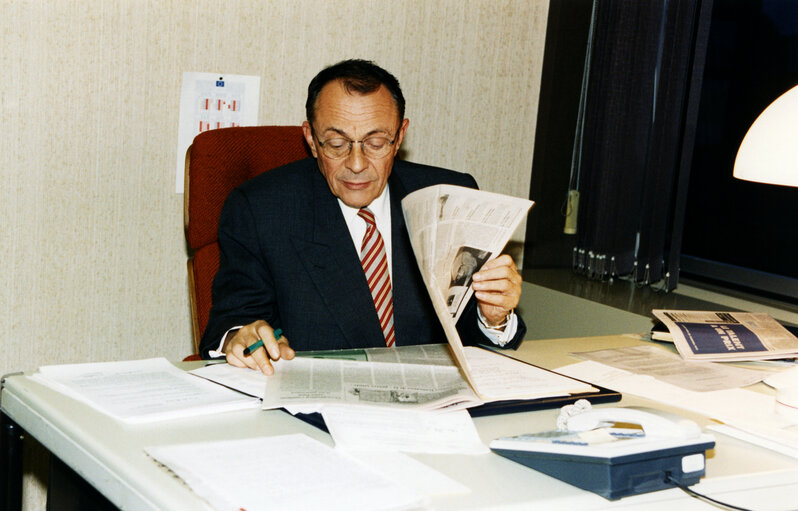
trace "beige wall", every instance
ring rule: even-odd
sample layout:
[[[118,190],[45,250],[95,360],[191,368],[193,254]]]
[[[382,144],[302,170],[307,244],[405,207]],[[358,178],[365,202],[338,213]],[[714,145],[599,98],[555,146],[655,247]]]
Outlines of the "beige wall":
[[[304,1],[211,0],[29,1],[0,0],[0,128],[0,171],[3,177],[0,192],[0,260],[3,266],[0,293],[1,374],[47,364],[161,356],[179,360],[192,350],[182,225],[182,196],[174,193],[179,94],[184,70],[261,76],[260,124],[299,124],[303,119],[304,90],[309,79],[323,66],[348,57],[371,58],[398,75],[406,94],[411,128],[404,146],[408,159],[472,172],[484,189],[523,196],[528,193],[548,0]],[[42,507],[36,471],[26,484],[28,510]]]

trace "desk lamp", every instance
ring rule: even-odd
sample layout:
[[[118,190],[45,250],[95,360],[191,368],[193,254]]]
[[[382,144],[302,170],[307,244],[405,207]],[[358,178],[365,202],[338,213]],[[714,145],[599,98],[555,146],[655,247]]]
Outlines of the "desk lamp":
[[[736,157],[733,174],[735,178],[762,183],[798,187],[798,86],[795,86],[779,97],[763,111],[749,129],[741,144]]]
[[[784,93],[766,108],[755,121],[746,134],[737,153],[733,174],[735,178],[762,183],[798,187],[798,85]],[[798,404],[798,387],[786,387],[778,390],[776,398],[776,411],[781,414],[794,413]],[[798,414],[791,417],[798,422]]]

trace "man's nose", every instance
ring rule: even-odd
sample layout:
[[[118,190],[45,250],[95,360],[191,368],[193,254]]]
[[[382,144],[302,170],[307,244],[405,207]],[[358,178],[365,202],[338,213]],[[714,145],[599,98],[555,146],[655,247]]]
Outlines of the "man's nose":
[[[362,144],[358,142],[353,142],[351,150],[347,158],[347,167],[353,172],[358,173],[364,170],[368,167],[368,161],[363,152]]]

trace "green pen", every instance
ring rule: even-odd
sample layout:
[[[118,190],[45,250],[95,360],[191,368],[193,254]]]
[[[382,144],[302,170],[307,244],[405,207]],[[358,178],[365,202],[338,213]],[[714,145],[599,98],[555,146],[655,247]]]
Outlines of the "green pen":
[[[245,356],[249,355],[258,348],[263,347],[264,343],[262,339],[257,339],[259,340],[244,349],[243,353]],[[282,335],[282,330],[279,328],[275,329],[273,333],[275,340],[279,340]]]

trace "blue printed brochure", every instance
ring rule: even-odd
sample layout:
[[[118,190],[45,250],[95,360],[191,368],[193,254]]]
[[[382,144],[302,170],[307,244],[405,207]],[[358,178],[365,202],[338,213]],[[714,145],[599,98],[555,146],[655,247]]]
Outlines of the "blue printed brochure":
[[[662,310],[654,309],[653,313],[666,327],[680,355],[686,360],[719,361],[737,361],[794,358],[798,357],[798,339],[771,316],[765,313],[724,312],[673,310]]]

